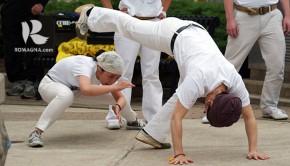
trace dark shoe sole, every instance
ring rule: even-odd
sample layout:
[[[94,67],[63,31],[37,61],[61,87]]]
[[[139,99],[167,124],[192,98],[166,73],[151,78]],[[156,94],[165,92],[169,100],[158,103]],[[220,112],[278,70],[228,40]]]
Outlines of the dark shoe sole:
[[[8,92],[6,94],[9,96],[19,96],[23,93],[12,93],[12,94]]]
[[[134,127],[126,126],[126,130],[141,130],[143,128],[141,127]]]
[[[36,148],[38,148],[43,147],[43,143],[34,143],[36,144],[29,143],[29,147]]]
[[[24,99],[30,99],[36,97],[34,96],[29,96],[21,95],[21,98]]]

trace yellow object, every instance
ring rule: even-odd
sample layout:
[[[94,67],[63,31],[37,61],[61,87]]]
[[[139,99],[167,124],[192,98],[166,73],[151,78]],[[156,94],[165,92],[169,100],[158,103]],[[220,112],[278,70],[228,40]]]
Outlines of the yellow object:
[[[171,157],[167,160],[170,162],[174,160],[174,157]]]
[[[112,44],[87,44],[87,42],[86,40],[82,40],[76,37],[76,38],[71,39],[70,41],[61,43],[58,48],[58,53],[56,58],[56,62],[57,62],[64,58],[74,55],[86,55],[93,56],[100,50],[110,51],[114,51],[115,49],[114,45]]]

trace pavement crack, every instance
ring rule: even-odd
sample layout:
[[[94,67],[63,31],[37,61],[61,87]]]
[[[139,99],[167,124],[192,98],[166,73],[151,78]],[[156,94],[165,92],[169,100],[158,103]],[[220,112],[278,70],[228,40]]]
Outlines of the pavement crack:
[[[138,141],[136,141],[132,147],[128,149],[126,153],[125,152],[124,156],[122,156],[119,160],[114,166],[119,166],[125,158],[127,158],[128,155],[134,150],[138,143]]]

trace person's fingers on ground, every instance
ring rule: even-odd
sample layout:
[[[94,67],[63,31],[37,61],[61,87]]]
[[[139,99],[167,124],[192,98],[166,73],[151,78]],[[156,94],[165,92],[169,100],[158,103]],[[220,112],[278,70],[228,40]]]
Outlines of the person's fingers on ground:
[[[258,155],[258,159],[261,160],[266,160],[270,159],[270,156],[266,155]]]
[[[252,160],[250,159],[259,160],[266,160],[270,158],[268,155],[260,154],[257,153],[259,152],[249,152],[247,156],[247,159]]]
[[[193,163],[193,159],[192,161],[191,159],[186,157],[187,156],[179,156],[175,158],[173,158],[175,159],[171,161],[170,164],[179,165]]]

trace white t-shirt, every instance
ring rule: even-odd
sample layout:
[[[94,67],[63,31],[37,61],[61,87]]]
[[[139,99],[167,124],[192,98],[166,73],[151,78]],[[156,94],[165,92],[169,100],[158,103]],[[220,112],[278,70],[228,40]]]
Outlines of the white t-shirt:
[[[195,103],[198,98],[203,97],[214,90],[218,86],[224,83],[228,88],[227,92],[232,93],[238,96],[241,99],[243,107],[250,104],[249,95],[247,90],[241,77],[236,70],[232,64],[227,60],[224,57],[214,42],[209,36],[207,31],[200,28],[195,28],[189,27],[178,35],[175,42],[174,52],[174,56],[179,68],[180,76],[180,84],[176,91],[178,97],[183,106],[188,109]]]
[[[256,8],[264,6],[267,6],[278,3],[279,0],[234,0],[234,3],[239,5],[252,8]]]
[[[100,84],[95,75],[97,68],[97,61],[94,61],[92,57],[85,56],[81,55],[76,55],[78,56],[71,56],[63,59],[58,62],[48,71],[48,75],[52,78],[53,81],[62,83],[69,87],[79,87],[79,83],[77,79],[78,76],[83,75],[89,77],[94,84]]]
[[[123,8],[128,8],[128,11],[129,15],[133,16],[148,17],[155,17],[159,15],[162,11],[163,9],[161,0],[121,0],[119,4],[119,8],[120,10]]]

